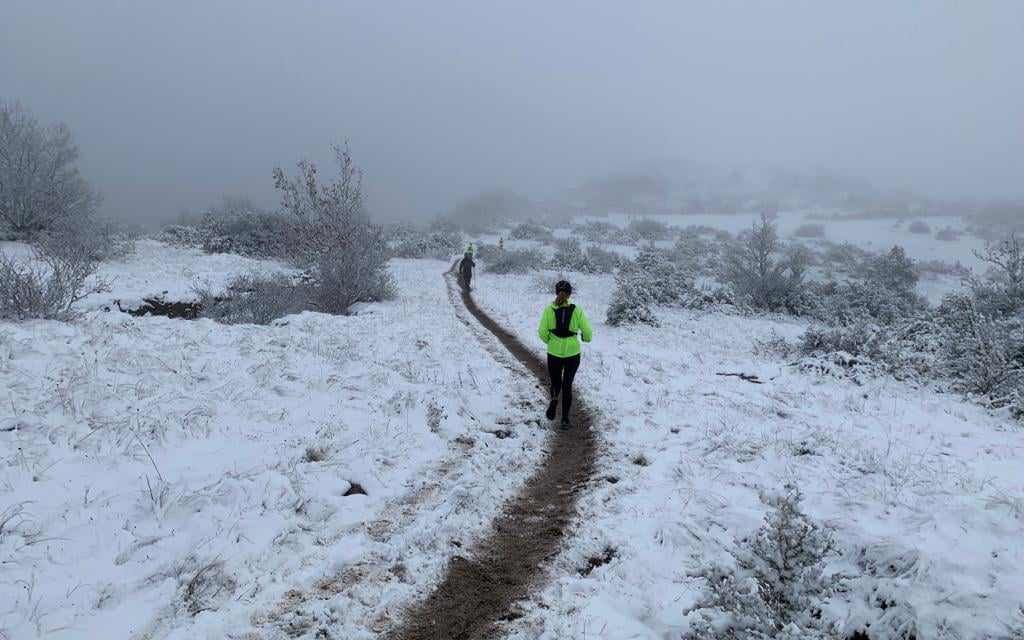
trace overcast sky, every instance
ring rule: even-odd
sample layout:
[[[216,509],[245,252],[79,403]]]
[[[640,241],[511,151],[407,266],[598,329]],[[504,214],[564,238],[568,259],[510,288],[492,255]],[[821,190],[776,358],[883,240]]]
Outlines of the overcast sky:
[[[833,170],[943,196],[1003,197],[1024,195],[1024,1],[862,1],[551,2],[319,0],[173,0],[0,0],[0,99],[21,101],[45,121],[63,120],[73,128],[83,153],[83,170],[104,193],[109,212],[150,218],[204,205],[224,194],[249,194],[260,202],[275,203],[270,170],[277,164],[290,167],[302,156],[327,161],[331,142],[348,139],[367,176],[371,208],[389,215],[437,213],[477,189],[503,185],[533,195],[552,193],[590,176],[680,158],[701,162]]]

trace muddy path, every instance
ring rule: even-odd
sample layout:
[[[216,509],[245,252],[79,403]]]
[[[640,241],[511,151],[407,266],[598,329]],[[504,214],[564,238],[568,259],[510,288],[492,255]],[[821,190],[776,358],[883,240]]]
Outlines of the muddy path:
[[[399,626],[384,636],[389,640],[463,640],[495,637],[497,624],[517,618],[514,605],[526,597],[542,580],[545,565],[559,550],[561,542],[575,517],[578,497],[594,476],[597,448],[592,426],[592,415],[582,399],[575,399],[572,414],[573,427],[565,432],[553,427],[547,449],[537,469],[520,490],[505,506],[475,546],[464,555],[452,558],[442,580],[426,598],[406,612]],[[478,307],[468,290],[461,288],[461,302],[469,313],[514,357],[537,379],[541,396],[547,401],[547,373],[545,363],[515,337]],[[444,275],[454,287],[454,269]]]

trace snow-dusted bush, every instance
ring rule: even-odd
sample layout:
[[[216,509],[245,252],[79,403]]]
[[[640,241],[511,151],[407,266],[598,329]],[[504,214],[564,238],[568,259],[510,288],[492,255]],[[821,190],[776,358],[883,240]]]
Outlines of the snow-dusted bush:
[[[584,271],[588,273],[601,274],[609,274],[614,272],[624,261],[623,257],[615,251],[607,250],[597,246],[589,246],[584,251]]]
[[[577,272],[592,273],[613,273],[621,261],[620,256],[614,252],[594,247],[582,248],[578,240],[570,238],[557,241],[555,245],[555,251],[550,263],[551,268]]]
[[[13,258],[0,251],[0,318],[16,320],[39,319],[69,320],[74,316],[74,305],[89,295],[110,290],[105,281],[95,280],[90,284],[89,279],[95,272],[99,262],[86,243],[76,242],[60,242],[55,238],[50,238],[46,243],[35,248],[32,258],[20,259]]]
[[[161,231],[158,237],[160,241],[173,246],[180,247],[199,248],[203,246],[209,236],[202,227],[193,225],[174,224],[165,226]]]
[[[465,246],[462,233],[458,231],[436,231],[424,233],[415,231],[397,240],[393,245],[392,252],[395,257],[406,258],[429,258],[447,260],[463,252]]]
[[[274,169],[275,186],[282,194],[282,206],[292,217],[293,230],[289,254],[298,266],[313,268],[316,272],[314,302],[318,309],[327,313],[346,313],[352,304],[386,299],[395,293],[393,279],[387,269],[388,250],[382,227],[371,223],[363,205],[361,185],[363,176],[355,165],[347,148],[334,147],[339,172],[332,183],[322,182],[315,164],[304,160],[298,164],[300,176],[289,179],[281,168]]]
[[[573,236],[590,242],[601,243],[626,243],[628,239],[622,228],[614,224],[602,221],[591,221],[573,226]]]
[[[988,243],[984,251],[976,252],[976,256],[990,267],[982,278],[973,279],[970,284],[976,307],[984,314],[993,317],[1003,317],[1015,314],[1024,309],[1024,244],[1016,234],[1010,234],[1007,238],[995,243]]]
[[[343,250],[339,249],[323,255],[316,264],[314,285],[312,297],[315,308],[323,313],[336,314],[346,314],[354,303],[380,301],[392,298],[396,295],[395,283],[391,274],[386,267],[386,245],[381,235],[368,229],[361,243]]]
[[[657,305],[673,306],[685,308],[701,308],[723,301],[713,295],[695,288],[691,275],[674,262],[669,251],[649,247],[642,250],[636,259],[623,264],[616,276],[616,284],[607,313],[606,322],[614,326],[633,323],[657,324],[653,308]]]
[[[800,226],[792,232],[794,237],[814,239],[825,238],[826,233],[824,224],[808,223]]]
[[[931,227],[925,222],[921,220],[915,220],[908,226],[908,230],[910,233],[921,234],[931,234]]]
[[[487,263],[484,269],[486,272],[498,274],[522,274],[537,270],[544,266],[546,262],[543,252],[537,249],[517,249],[511,250],[507,249],[498,255],[492,261]]]
[[[62,124],[44,128],[22,105],[0,103],[0,227],[4,227],[12,236],[26,238],[47,230],[59,223],[93,216],[100,198],[80,174],[76,164],[79,157],[79,151],[67,126]]]
[[[647,218],[633,219],[627,226],[626,233],[631,237],[637,240],[649,240],[649,241],[670,239],[672,235],[672,231],[669,226],[662,222],[654,219]]]
[[[482,243],[476,246],[475,257],[476,261],[486,264],[493,262],[497,259],[504,253],[505,249],[496,244],[490,244]]]
[[[289,258],[294,242],[295,227],[292,220],[280,214],[252,210],[222,215],[209,213],[203,218],[200,247],[208,253],[230,253],[259,258]]]
[[[834,539],[830,531],[813,522],[801,509],[801,492],[789,484],[781,495],[761,496],[771,509],[760,529],[751,538],[745,539],[735,555],[735,566],[709,565],[704,574],[708,584],[708,593],[700,608],[692,614],[690,638],[743,640],[839,638],[834,621],[827,620],[823,608],[839,584],[839,577],[826,575],[824,571],[825,560],[833,551]]]
[[[548,241],[553,239],[553,232],[550,228],[534,222],[524,222],[513,228],[509,233],[509,238],[520,240],[525,240]]]
[[[946,297],[936,312],[943,336],[941,351],[945,373],[953,379],[955,387],[961,391],[986,397],[993,407],[1009,406],[1024,389],[1024,319],[1014,316],[1002,318],[987,315],[980,311],[974,298],[968,295],[959,294]]]
[[[961,232],[950,227],[946,227],[936,232],[935,237],[937,240],[947,242],[958,242],[961,236]]]
[[[721,257],[721,247],[719,243],[693,231],[686,229],[677,239],[671,251],[671,259],[686,271],[694,275],[710,276],[715,273],[717,265]]]
[[[835,244],[826,242],[825,250],[820,254],[819,261],[824,269],[841,273],[854,273],[862,263],[872,258],[873,254],[850,243]]]
[[[606,323],[613,326],[618,326],[632,324],[646,324],[657,327],[658,321],[653,309],[653,296],[648,283],[630,273],[620,272],[616,277],[616,286],[611,298],[606,314]]]
[[[806,292],[804,278],[809,259],[808,252],[799,246],[785,251],[778,239],[776,227],[766,216],[762,216],[761,222],[755,224],[749,232],[727,250],[721,276],[723,281],[731,286],[740,300],[754,308],[772,311],[793,311],[803,306],[801,298]]]
[[[297,283],[293,279],[281,274],[268,275],[258,274],[248,274],[237,277],[229,284],[227,292],[223,295],[217,295],[202,287],[196,287],[202,316],[227,324],[251,324],[266,325],[279,318],[313,308],[313,288],[307,283]]]

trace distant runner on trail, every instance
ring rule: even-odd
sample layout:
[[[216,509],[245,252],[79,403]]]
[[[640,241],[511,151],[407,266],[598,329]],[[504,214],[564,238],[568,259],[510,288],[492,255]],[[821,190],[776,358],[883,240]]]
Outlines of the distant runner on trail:
[[[572,384],[580,362],[580,343],[577,335],[585,342],[590,342],[592,338],[592,329],[588,320],[582,309],[569,302],[572,291],[571,283],[563,280],[555,284],[556,300],[543,310],[538,329],[538,335],[547,346],[548,369],[551,380],[551,398],[546,414],[549,420],[555,420],[560,394],[562,398],[562,413],[561,426],[563,430],[571,427],[569,419],[572,397]]]
[[[460,278],[464,286],[468,289],[470,288],[473,267],[476,265],[471,251],[468,248],[459,265],[459,272]]]

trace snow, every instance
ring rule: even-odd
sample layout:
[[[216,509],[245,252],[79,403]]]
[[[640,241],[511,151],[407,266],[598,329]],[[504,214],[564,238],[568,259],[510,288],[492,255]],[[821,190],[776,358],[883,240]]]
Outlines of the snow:
[[[611,277],[574,275],[574,298],[595,324],[594,343],[585,346],[577,390],[602,415],[598,427],[603,445],[599,476],[605,479],[583,498],[581,518],[570,543],[550,569],[551,583],[529,603],[525,617],[508,627],[509,638],[677,638],[689,628],[686,612],[702,598],[701,568],[711,561],[726,561],[740,539],[757,529],[767,511],[757,495],[793,480],[804,490],[806,512],[835,528],[844,553],[830,569],[860,576],[839,606],[849,630],[882,614],[868,605],[870,588],[890,589],[901,610],[917,618],[918,637],[964,637],[1005,637],[1007,624],[1024,624],[1019,618],[1024,590],[1024,479],[1019,462],[1024,451],[1024,434],[1020,426],[958,398],[883,378],[858,387],[851,382],[803,374],[771,358],[755,355],[757,341],[777,335],[795,339],[806,327],[795,320],[658,309],[663,327],[609,327],[602,322],[612,288]],[[535,277],[481,275],[476,284],[477,301],[541,352],[534,335],[538,316],[551,294],[537,290]],[[868,580],[853,561],[860,551],[884,568],[890,558],[909,557],[908,566],[897,575]],[[583,577],[579,571],[608,546],[616,550],[616,558]],[[716,373],[741,372],[759,375],[762,386]]]
[[[0,634],[13,638],[228,638],[258,629],[265,638],[286,637],[285,628],[308,628],[311,634],[327,624],[338,637],[367,638],[438,578],[446,560],[470,543],[536,463],[544,435],[516,400],[533,396],[510,362],[500,367],[490,355],[493,343],[459,319],[441,275],[446,263],[396,260],[392,267],[402,294],[396,301],[362,306],[358,314],[341,318],[305,312],[268,327],[216,324],[93,311],[77,322],[0,323],[0,513],[15,514],[0,530]],[[127,263],[104,266],[104,275],[117,276],[114,295],[137,298],[166,290],[172,297],[188,292],[194,277],[226,278],[259,265],[236,256],[208,256],[147,241]],[[515,435],[501,440],[490,433],[498,423]],[[344,495],[357,482],[369,495]]]

